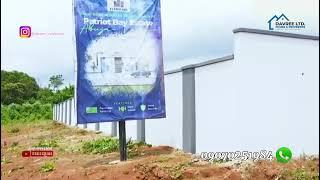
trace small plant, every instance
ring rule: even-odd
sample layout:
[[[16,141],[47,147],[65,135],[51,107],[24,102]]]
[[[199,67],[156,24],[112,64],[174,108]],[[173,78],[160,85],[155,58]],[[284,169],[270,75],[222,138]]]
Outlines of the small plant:
[[[32,147],[41,147],[46,148],[51,147],[51,148],[55,147],[59,147],[58,146],[57,140],[53,139],[54,140],[46,140],[42,139],[39,141],[40,142],[36,144]]]
[[[54,170],[55,168],[55,164],[52,162],[47,162],[43,165],[42,165],[40,170],[43,172],[49,172]]]
[[[96,154],[103,154],[108,153],[115,152],[119,150],[119,140],[114,138],[108,137],[107,138],[97,139],[98,140],[89,141],[82,143],[81,149],[80,149],[83,153]],[[138,148],[142,146],[152,146],[149,144],[147,144],[143,142],[134,142],[130,139],[127,143],[128,155],[129,159],[131,157],[137,156],[139,154],[138,152]]]
[[[81,129],[82,130],[78,130],[77,133],[77,134],[84,135],[88,134],[89,133],[85,130]]]
[[[108,153],[118,151],[119,143],[119,142],[117,139],[108,137],[109,138],[104,138],[96,140],[84,142],[81,147],[81,150],[83,153],[100,154]]]
[[[188,161],[189,162],[182,162],[177,164],[173,166],[165,167],[166,170],[170,175],[172,179],[181,179],[182,177],[182,173],[186,168],[190,167],[192,163]]]
[[[21,130],[19,128],[15,127],[13,128],[8,130],[8,133],[15,134],[13,133],[17,133]]]
[[[286,179],[290,178],[288,179],[303,180],[315,180],[319,179],[319,174],[314,172],[309,172],[303,169],[295,169],[297,170],[293,170],[291,171],[287,170],[283,171],[281,175],[281,179]]]
[[[12,163],[12,161],[8,159],[4,158],[1,159],[1,164],[5,164]]]
[[[132,158],[139,155],[139,150],[138,152],[139,147],[148,146],[146,147],[150,147],[153,146],[142,141],[137,142],[133,141],[130,138],[129,141],[127,143],[128,153],[128,157],[131,158]]]
[[[11,147],[15,147],[18,146],[19,143],[17,142],[13,142],[11,146]]]

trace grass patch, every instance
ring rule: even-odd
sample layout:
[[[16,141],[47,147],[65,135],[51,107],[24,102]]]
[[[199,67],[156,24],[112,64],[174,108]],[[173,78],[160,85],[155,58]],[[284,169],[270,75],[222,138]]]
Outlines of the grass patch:
[[[319,173],[317,172],[313,172],[307,171],[304,169],[297,169],[293,170],[286,170],[282,172],[280,180],[281,179],[286,179],[303,180],[318,180],[319,178]]]
[[[40,167],[41,172],[49,172],[54,170],[55,168],[55,164],[52,162],[46,162],[45,164]]]
[[[84,153],[89,154],[101,154],[113,152],[117,151],[119,146],[119,142],[117,139],[108,137],[109,138],[104,138],[91,141],[84,142],[81,147],[81,151]]]
[[[15,147],[18,146],[19,142],[13,142],[11,145],[11,147]]]
[[[38,143],[33,146],[33,147],[37,147],[48,148],[58,147],[58,143],[57,140],[53,139],[54,140],[49,140],[41,139]]]
[[[36,102],[32,104],[27,103],[23,104],[19,104],[1,105],[1,124],[4,125],[9,125],[19,123],[36,122],[34,121],[45,119],[51,119],[52,117],[52,105],[50,104],[41,104],[40,102]]]
[[[4,158],[1,159],[1,164],[5,164],[12,163],[12,161],[8,159]]]
[[[9,134],[11,134],[19,132],[23,129],[34,128],[39,128],[44,129],[48,128],[52,129],[53,120],[44,119],[40,119],[42,120],[24,121],[10,121],[10,123],[2,124],[1,125],[2,128],[6,129]]]
[[[13,134],[17,133],[21,130],[17,127],[12,127],[14,128],[10,128],[8,131],[8,133]]]
[[[181,162],[176,164],[172,166],[163,166],[162,168],[169,174],[172,179],[181,179],[182,177],[182,173],[186,168],[190,167],[192,163],[189,161],[185,161],[187,162]]]
[[[139,142],[132,141],[130,138],[129,141],[127,143],[128,154],[128,158],[132,158],[137,156],[140,155],[139,148],[141,147],[148,146],[146,147],[151,147],[152,145],[146,143],[141,141]]]
[[[82,153],[91,154],[103,154],[108,153],[115,152],[119,150],[119,140],[115,138],[109,137],[105,138],[103,138],[91,141],[83,142],[81,147],[81,151]],[[150,146],[148,147],[152,146],[143,142],[135,142],[130,139],[127,143],[128,157],[131,158],[135,156],[139,155],[139,153],[138,148],[144,146]]]
[[[81,129],[79,130],[77,130],[76,133],[80,135],[84,135],[88,134],[88,131]]]

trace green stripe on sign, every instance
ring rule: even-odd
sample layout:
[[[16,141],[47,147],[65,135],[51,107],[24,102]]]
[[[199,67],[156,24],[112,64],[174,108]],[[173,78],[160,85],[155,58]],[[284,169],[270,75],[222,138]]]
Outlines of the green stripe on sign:
[[[97,107],[86,107],[86,113],[93,114],[93,113],[97,113],[98,109],[97,111]]]

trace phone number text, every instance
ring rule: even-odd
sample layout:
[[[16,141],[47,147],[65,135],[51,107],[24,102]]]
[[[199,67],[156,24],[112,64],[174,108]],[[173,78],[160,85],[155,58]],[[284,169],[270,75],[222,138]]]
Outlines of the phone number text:
[[[261,160],[272,160],[273,158],[273,153],[272,151],[262,150],[260,151],[253,152],[245,151],[225,152],[202,152],[200,155],[200,156],[203,160],[210,161],[215,161],[224,160],[222,161],[241,160],[243,161],[250,160],[256,161]]]

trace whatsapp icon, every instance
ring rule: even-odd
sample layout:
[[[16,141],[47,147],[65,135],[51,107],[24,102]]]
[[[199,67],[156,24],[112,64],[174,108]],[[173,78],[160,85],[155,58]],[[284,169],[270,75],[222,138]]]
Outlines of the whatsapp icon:
[[[290,149],[286,147],[282,147],[278,149],[276,153],[276,158],[278,162],[283,163],[287,163],[291,160],[292,156],[292,153]]]

